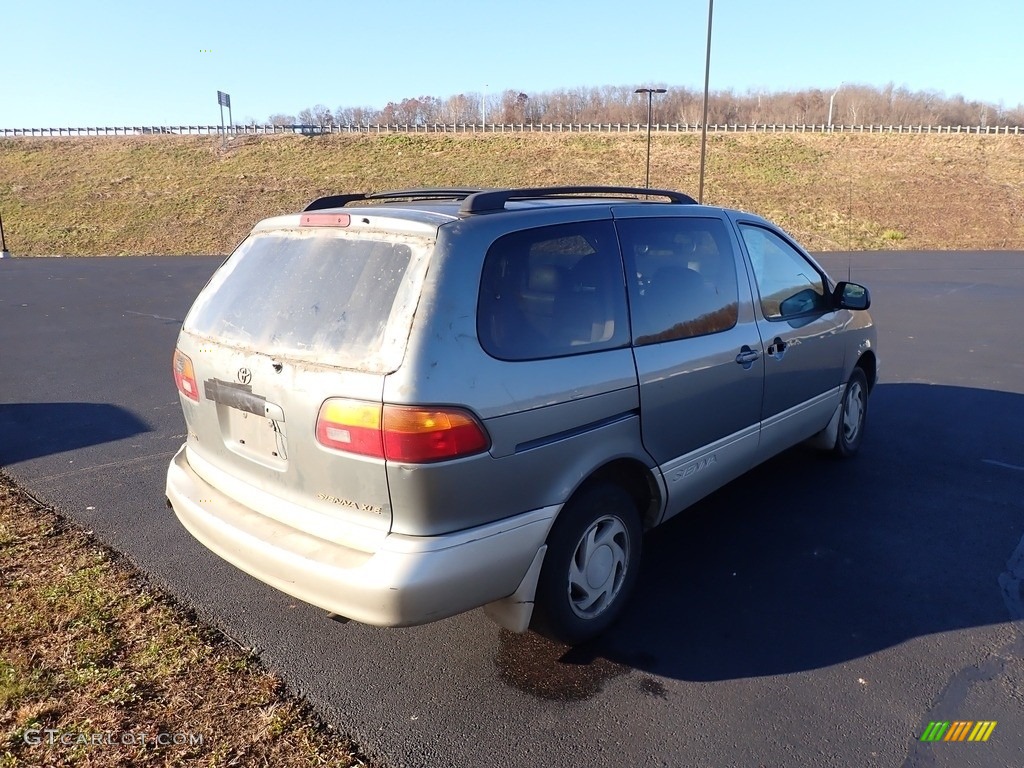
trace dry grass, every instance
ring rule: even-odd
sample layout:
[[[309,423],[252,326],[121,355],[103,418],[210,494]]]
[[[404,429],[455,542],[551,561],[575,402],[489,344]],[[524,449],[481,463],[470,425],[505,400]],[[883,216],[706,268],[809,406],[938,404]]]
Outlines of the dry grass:
[[[280,681],[224,637],[198,624],[192,615],[144,584],[121,559],[51,511],[38,505],[0,473],[0,767],[29,766],[275,766],[342,766],[363,765],[352,744],[317,722],[303,706],[287,696]],[[186,743],[159,744],[176,738]]]
[[[423,186],[490,186],[589,183],[642,185],[646,143],[644,133],[626,134],[409,134],[241,137],[222,150],[219,138],[167,136],[65,139],[12,139],[0,141],[0,205],[10,250],[17,255],[175,254],[228,252],[258,218],[297,210],[319,194]],[[1014,136],[863,134],[713,134],[708,139],[705,202],[747,209],[778,221],[811,249],[1024,249],[1024,140]],[[652,185],[696,193],[698,185],[699,135],[655,134],[651,162]]]

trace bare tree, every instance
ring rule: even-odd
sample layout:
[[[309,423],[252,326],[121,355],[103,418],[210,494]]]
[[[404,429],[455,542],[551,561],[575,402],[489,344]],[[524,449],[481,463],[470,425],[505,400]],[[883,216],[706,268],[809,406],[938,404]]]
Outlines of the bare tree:
[[[511,90],[507,90],[502,94],[501,101],[500,114],[502,123],[509,124],[522,123],[526,123],[526,109],[529,98],[526,93]]]
[[[323,104],[318,104],[313,107],[312,112],[315,123],[320,129],[333,125],[334,121],[332,112]]]
[[[334,121],[335,125],[351,125],[357,123],[354,119],[355,108],[340,106],[334,111]]]
[[[410,125],[414,125],[422,123],[424,110],[421,100],[417,98],[404,99],[396,106],[396,120],[400,123]]]
[[[847,109],[849,116],[850,125],[858,125],[858,103],[855,98],[851,98],[848,102]]]
[[[647,100],[634,93],[635,86],[607,86],[528,93],[510,89],[500,94],[464,93],[446,97],[422,96],[389,103],[382,109],[339,106],[333,114],[321,105],[300,111],[297,122],[322,128],[334,124],[398,123],[413,125],[436,123],[477,123],[481,117],[481,103],[485,98],[487,119],[511,123],[644,123],[647,118]],[[882,87],[846,83],[835,96],[836,115],[845,115],[851,124],[922,125],[1024,125],[1024,104],[1011,109],[979,101],[968,101],[960,94],[949,97],[935,90],[913,92],[890,83]],[[778,92],[749,91],[741,95],[727,89],[709,94],[709,122],[720,124],[824,124],[832,91],[811,88],[798,91]],[[654,98],[654,122],[698,124],[702,116],[703,92],[647,82],[650,87],[666,87],[667,93]],[[276,124],[293,124],[296,119],[289,115],[272,115],[270,121]]]
[[[525,107],[524,119],[526,123],[535,124],[544,122],[549,108],[549,97],[546,93],[530,95],[528,101]]]
[[[479,101],[466,94],[459,94],[449,97],[441,103],[439,108],[442,121],[446,123],[463,124],[474,122],[478,111]]]

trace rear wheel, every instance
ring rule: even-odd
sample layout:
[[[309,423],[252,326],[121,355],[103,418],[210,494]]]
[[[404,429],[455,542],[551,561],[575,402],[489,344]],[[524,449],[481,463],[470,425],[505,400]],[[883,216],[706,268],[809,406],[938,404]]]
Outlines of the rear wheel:
[[[865,374],[861,368],[855,366],[845,388],[842,403],[839,428],[833,452],[837,457],[848,458],[856,454],[862,440],[866,421],[869,391]]]
[[[534,615],[534,627],[542,633],[568,644],[581,643],[602,633],[618,618],[636,582],[642,546],[642,532],[637,508],[630,494],[621,486],[610,483],[599,483],[582,490],[565,505],[548,538],[548,548],[538,583]]]

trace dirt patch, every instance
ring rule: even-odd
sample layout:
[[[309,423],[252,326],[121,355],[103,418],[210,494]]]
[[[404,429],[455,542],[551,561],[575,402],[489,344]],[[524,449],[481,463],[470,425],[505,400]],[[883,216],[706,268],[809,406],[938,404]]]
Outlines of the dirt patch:
[[[36,502],[0,472],[0,768],[19,766],[167,766],[188,765],[351,766],[367,764],[350,741],[323,724],[300,702],[290,697],[279,679],[262,669],[256,659],[215,631],[203,626],[190,612],[147,584],[116,554],[95,542],[88,534]]]

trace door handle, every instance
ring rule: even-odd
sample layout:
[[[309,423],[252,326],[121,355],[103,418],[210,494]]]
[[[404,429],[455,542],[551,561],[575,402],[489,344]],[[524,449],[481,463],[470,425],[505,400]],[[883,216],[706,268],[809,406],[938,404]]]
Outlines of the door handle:
[[[735,359],[735,363],[742,365],[745,369],[749,369],[756,360],[760,357],[760,353],[746,345],[744,345]]]

